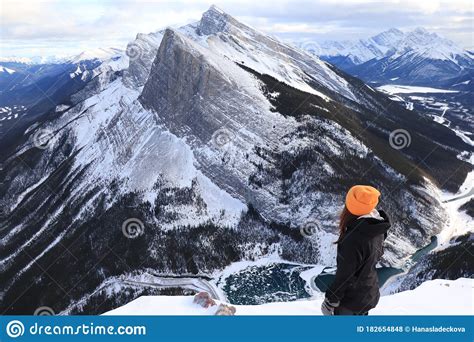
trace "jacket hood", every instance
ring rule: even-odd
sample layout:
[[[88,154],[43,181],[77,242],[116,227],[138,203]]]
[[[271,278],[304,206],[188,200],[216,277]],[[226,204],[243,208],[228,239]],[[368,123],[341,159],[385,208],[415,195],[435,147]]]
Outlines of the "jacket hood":
[[[369,237],[374,237],[382,234],[386,234],[391,225],[388,217],[385,212],[379,210],[378,215],[374,213],[367,215],[362,216],[354,220],[348,224],[347,229],[351,230],[355,229],[360,232],[360,233]]]

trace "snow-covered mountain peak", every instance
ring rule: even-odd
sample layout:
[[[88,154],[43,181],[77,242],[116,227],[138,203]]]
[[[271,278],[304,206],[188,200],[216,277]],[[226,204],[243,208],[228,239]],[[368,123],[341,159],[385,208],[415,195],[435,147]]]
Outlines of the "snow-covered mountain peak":
[[[270,106],[265,97],[259,92],[259,83],[250,75],[237,65],[217,51],[213,51],[186,36],[177,30],[169,28],[164,31],[162,41],[141,96],[142,103],[154,108],[163,119],[169,114],[160,101],[164,99],[168,103],[182,102],[183,98],[189,98],[189,103],[199,103],[206,95],[215,93],[220,90],[231,96],[232,89],[247,93],[247,97],[253,97],[253,104],[262,103],[261,110],[267,110]],[[187,105],[181,104],[178,109],[174,109],[169,124],[173,125],[180,124],[179,111]],[[206,143],[210,138],[209,133],[212,133],[213,122],[208,122],[206,126],[210,129],[196,133],[204,135],[198,137]],[[199,105],[191,105],[188,111],[182,113],[187,115]],[[202,82],[203,79],[212,79],[212,82]],[[204,120],[213,118],[201,118],[200,123]],[[198,99],[192,94],[200,94]],[[168,84],[168,87],[162,87],[162,84]],[[181,91],[177,96],[177,90]],[[233,97],[239,97],[235,93]],[[222,99],[228,96],[222,95]],[[191,127],[188,121],[187,125]]]
[[[318,52],[319,56],[337,56],[348,57],[355,64],[361,64],[373,59],[380,59],[387,58],[394,59],[407,53],[413,56],[438,60],[450,60],[455,62],[460,58],[471,58],[467,52],[452,41],[441,36],[422,27],[418,27],[411,31],[403,32],[399,29],[393,28],[366,39],[362,39],[355,41],[330,41],[322,43]]]
[[[455,43],[447,39],[441,37],[437,34],[433,32],[430,32],[423,28],[419,27],[415,29],[404,34],[402,38],[402,43],[406,43],[411,48],[416,48],[417,44],[426,45],[434,43],[441,44],[448,44],[455,47]]]
[[[89,49],[82,52],[76,55],[75,55],[65,59],[71,63],[77,63],[81,61],[90,60],[94,60],[105,61],[113,58],[123,56],[123,51],[116,48],[111,47],[109,48],[99,48]]]
[[[236,20],[213,4],[207,11],[203,13],[202,17],[199,23],[199,34],[206,35],[215,34],[223,31],[227,28],[230,21],[234,21]]]
[[[391,34],[402,34],[404,33],[400,30],[396,28],[391,28],[386,31],[384,32],[387,32]]]
[[[412,32],[418,34],[429,34],[429,32],[423,27],[419,27],[415,28]]]
[[[328,99],[329,98],[308,84],[312,82],[318,83],[353,100],[357,100],[348,87],[346,82],[338,75],[324,62],[314,56],[258,31],[242,23],[214,6],[204,13],[200,21],[182,27],[176,30],[186,37],[209,50],[238,64],[244,65],[260,73],[269,75],[293,87]],[[130,65],[125,74],[126,84],[130,83],[136,86],[144,85],[164,34],[165,30],[147,35],[138,35],[136,40],[130,43],[126,50],[131,52]]]
[[[378,34],[369,39],[375,43],[389,48],[395,47],[394,46],[394,44],[402,38],[404,34],[403,32],[395,28],[392,28],[388,30]]]
[[[450,40],[440,36],[436,33],[430,32],[423,28],[417,28],[414,30],[406,33],[401,40],[396,43],[396,49],[391,58],[395,58],[408,52],[409,53],[436,60],[451,60],[456,63],[456,59],[460,57],[463,58],[469,57],[467,53],[455,43]]]
[[[225,14],[225,12],[220,8],[214,4],[212,4],[209,9],[208,11],[214,11],[218,13]]]
[[[203,36],[216,35],[220,33],[236,34],[261,35],[265,36],[267,35],[250,26],[236,19],[213,4],[206,12],[204,12],[199,22],[195,24],[197,26],[195,30],[197,34]],[[185,26],[186,27],[193,26],[193,24]]]

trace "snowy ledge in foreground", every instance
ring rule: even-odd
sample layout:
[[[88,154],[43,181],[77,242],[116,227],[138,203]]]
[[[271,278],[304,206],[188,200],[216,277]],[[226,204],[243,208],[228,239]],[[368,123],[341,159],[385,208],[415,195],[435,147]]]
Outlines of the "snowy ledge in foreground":
[[[378,307],[370,311],[370,315],[474,315],[473,305],[474,293],[474,279],[461,278],[454,281],[446,280],[433,280],[424,283],[414,290],[381,297]],[[104,315],[213,315],[217,308],[216,306],[205,309],[193,302],[193,296],[143,296],[123,306],[108,312]],[[290,302],[274,303],[259,305],[236,305],[236,315],[321,315],[320,307],[321,299],[316,299]]]

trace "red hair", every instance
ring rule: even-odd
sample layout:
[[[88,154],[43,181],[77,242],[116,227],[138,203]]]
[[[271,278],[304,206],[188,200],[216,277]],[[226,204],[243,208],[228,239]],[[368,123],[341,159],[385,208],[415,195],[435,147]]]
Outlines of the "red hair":
[[[340,215],[339,228],[339,236],[338,240],[333,243],[337,244],[340,243],[342,240],[347,229],[347,225],[353,220],[357,218],[357,216],[352,214],[347,208],[345,205]]]

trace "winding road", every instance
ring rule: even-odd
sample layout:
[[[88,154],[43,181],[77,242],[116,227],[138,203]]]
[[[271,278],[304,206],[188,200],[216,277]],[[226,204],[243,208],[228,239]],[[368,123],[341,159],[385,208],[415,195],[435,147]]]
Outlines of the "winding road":
[[[212,298],[222,301],[225,301],[226,299],[222,293],[213,285],[207,280],[202,278],[196,277],[179,277],[175,276],[171,277],[158,276],[154,276],[154,282],[146,282],[130,280],[123,280],[123,283],[128,285],[150,287],[158,288],[163,289],[174,287],[192,290],[198,292],[204,291],[209,293]]]
[[[474,186],[471,190],[457,196],[444,201],[444,203],[447,203],[461,199],[469,197],[474,195]]]

